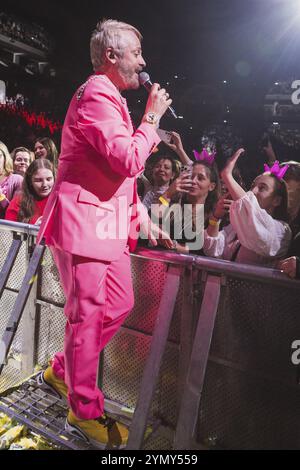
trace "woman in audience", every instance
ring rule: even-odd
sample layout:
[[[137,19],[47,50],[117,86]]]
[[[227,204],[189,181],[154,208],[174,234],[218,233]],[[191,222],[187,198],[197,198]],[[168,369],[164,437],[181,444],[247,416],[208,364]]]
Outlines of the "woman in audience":
[[[276,266],[278,259],[282,258],[287,254],[292,234],[287,222],[288,218],[287,205],[287,191],[285,183],[282,178],[285,170],[279,168],[278,161],[271,169],[266,166],[266,171],[255,179],[249,192],[245,191],[235,180],[232,173],[237,160],[245,150],[239,149],[227,163],[221,175],[233,200],[230,209],[230,224],[219,232],[219,213],[210,218],[208,227],[205,232],[204,251],[206,255],[244,263],[257,264],[267,266]]]
[[[291,278],[300,278],[300,162],[290,161],[289,162],[283,163],[279,166],[290,165],[284,176],[288,190],[288,199],[289,221],[292,231],[295,236],[291,244],[287,258],[279,262],[278,267]]]
[[[8,220],[33,224],[39,224],[49,196],[52,190],[54,182],[54,173],[52,163],[47,159],[38,159],[31,163],[25,175],[23,183],[22,192],[14,197],[7,210],[5,218]]]
[[[148,179],[144,174],[139,177],[140,183],[142,180],[143,186],[143,195],[141,199],[144,206],[149,210],[150,210],[152,204],[156,204],[160,195],[164,193],[167,189],[172,181],[179,175],[179,162],[172,157],[167,154],[164,154],[156,158],[156,161],[152,170],[151,175]]]
[[[174,181],[163,195],[159,199],[160,206],[157,209],[155,216],[161,215],[164,225],[170,216],[170,234],[171,238],[174,242],[173,249],[180,253],[186,253],[203,254],[202,249],[203,229],[207,224],[210,216],[213,212],[220,193],[220,186],[218,172],[213,161],[204,158],[203,160],[194,162],[191,168],[191,173],[188,172],[184,173]],[[179,205],[172,205],[172,201],[177,200],[179,195],[181,199]],[[168,228],[164,226],[164,231]]]
[[[24,175],[30,164],[33,161],[30,150],[24,147],[17,147],[11,152],[11,156],[13,161],[13,165],[14,173],[19,174],[24,177]]]
[[[6,210],[11,200],[17,192],[21,189],[23,178],[21,175],[13,174],[13,162],[6,146],[3,142],[0,142],[0,218],[4,219]]]
[[[181,165],[190,166],[194,163],[188,156],[184,150],[180,135],[175,132],[170,132],[170,142],[166,144],[179,158],[180,162],[176,158],[171,155],[170,150],[165,151],[160,157],[156,157],[155,163],[150,174],[149,179],[145,177],[147,174],[147,168],[139,180],[143,182],[143,187],[141,193],[141,199],[148,211],[152,204],[157,204],[159,196],[163,194],[167,190],[169,186],[179,175]]]
[[[292,232],[294,236],[300,231],[300,163],[293,161],[290,161],[280,164],[280,168],[286,165],[290,165],[284,176],[284,179],[286,183],[288,192],[288,204],[289,222]]]
[[[43,137],[36,140],[34,146],[34,151],[36,159],[42,158],[47,159],[53,164],[55,170],[57,168],[58,160],[58,153],[57,149],[53,140],[47,137]]]

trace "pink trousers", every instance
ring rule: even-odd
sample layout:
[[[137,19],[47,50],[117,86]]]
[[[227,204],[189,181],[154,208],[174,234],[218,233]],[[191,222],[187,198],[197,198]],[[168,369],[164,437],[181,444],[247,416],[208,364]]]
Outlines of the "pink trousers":
[[[104,407],[104,395],[98,387],[98,375],[99,353],[117,331],[133,307],[133,294],[129,253],[127,248],[118,261],[105,262],[73,255],[55,248],[51,248],[60,276],[66,299],[64,312],[67,318],[63,353],[57,353],[52,361],[52,365],[55,375],[66,382],[69,391],[68,398],[72,410],[79,419],[94,419],[102,415]]]

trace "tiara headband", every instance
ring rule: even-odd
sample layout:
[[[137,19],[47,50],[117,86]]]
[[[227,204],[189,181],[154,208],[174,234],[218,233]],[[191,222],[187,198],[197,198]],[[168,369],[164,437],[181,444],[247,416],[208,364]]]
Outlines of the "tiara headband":
[[[282,167],[279,166],[279,162],[280,161],[276,160],[273,165],[274,166],[270,167],[266,164],[264,164],[264,170],[265,172],[269,172],[274,175],[274,176],[280,180],[282,179],[286,172],[289,167],[289,165],[285,165]]]
[[[211,166],[214,162],[216,154],[216,152],[209,153],[205,148],[204,148],[200,154],[198,151],[194,150],[193,151],[194,156],[197,161],[203,161],[207,163],[207,164]]]

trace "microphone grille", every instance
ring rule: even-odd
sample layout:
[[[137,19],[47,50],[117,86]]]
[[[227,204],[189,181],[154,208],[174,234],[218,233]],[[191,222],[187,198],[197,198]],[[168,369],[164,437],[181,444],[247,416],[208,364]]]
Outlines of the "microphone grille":
[[[147,82],[150,81],[150,77],[148,73],[146,72],[140,72],[139,75],[139,82],[142,86],[143,85]]]

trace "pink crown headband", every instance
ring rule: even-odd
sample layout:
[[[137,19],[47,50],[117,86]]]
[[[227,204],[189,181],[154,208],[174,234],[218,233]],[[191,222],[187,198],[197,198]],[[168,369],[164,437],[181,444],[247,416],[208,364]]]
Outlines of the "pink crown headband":
[[[203,161],[207,163],[207,164],[211,166],[214,162],[216,154],[216,152],[209,153],[205,148],[204,148],[200,154],[198,151],[194,150],[193,151],[194,156],[197,161]]]
[[[280,161],[276,160],[273,165],[274,166],[270,167],[266,164],[264,164],[264,170],[265,172],[269,172],[275,176],[277,178],[281,180],[289,167],[289,165],[285,165],[282,167],[279,166],[279,162]]]

